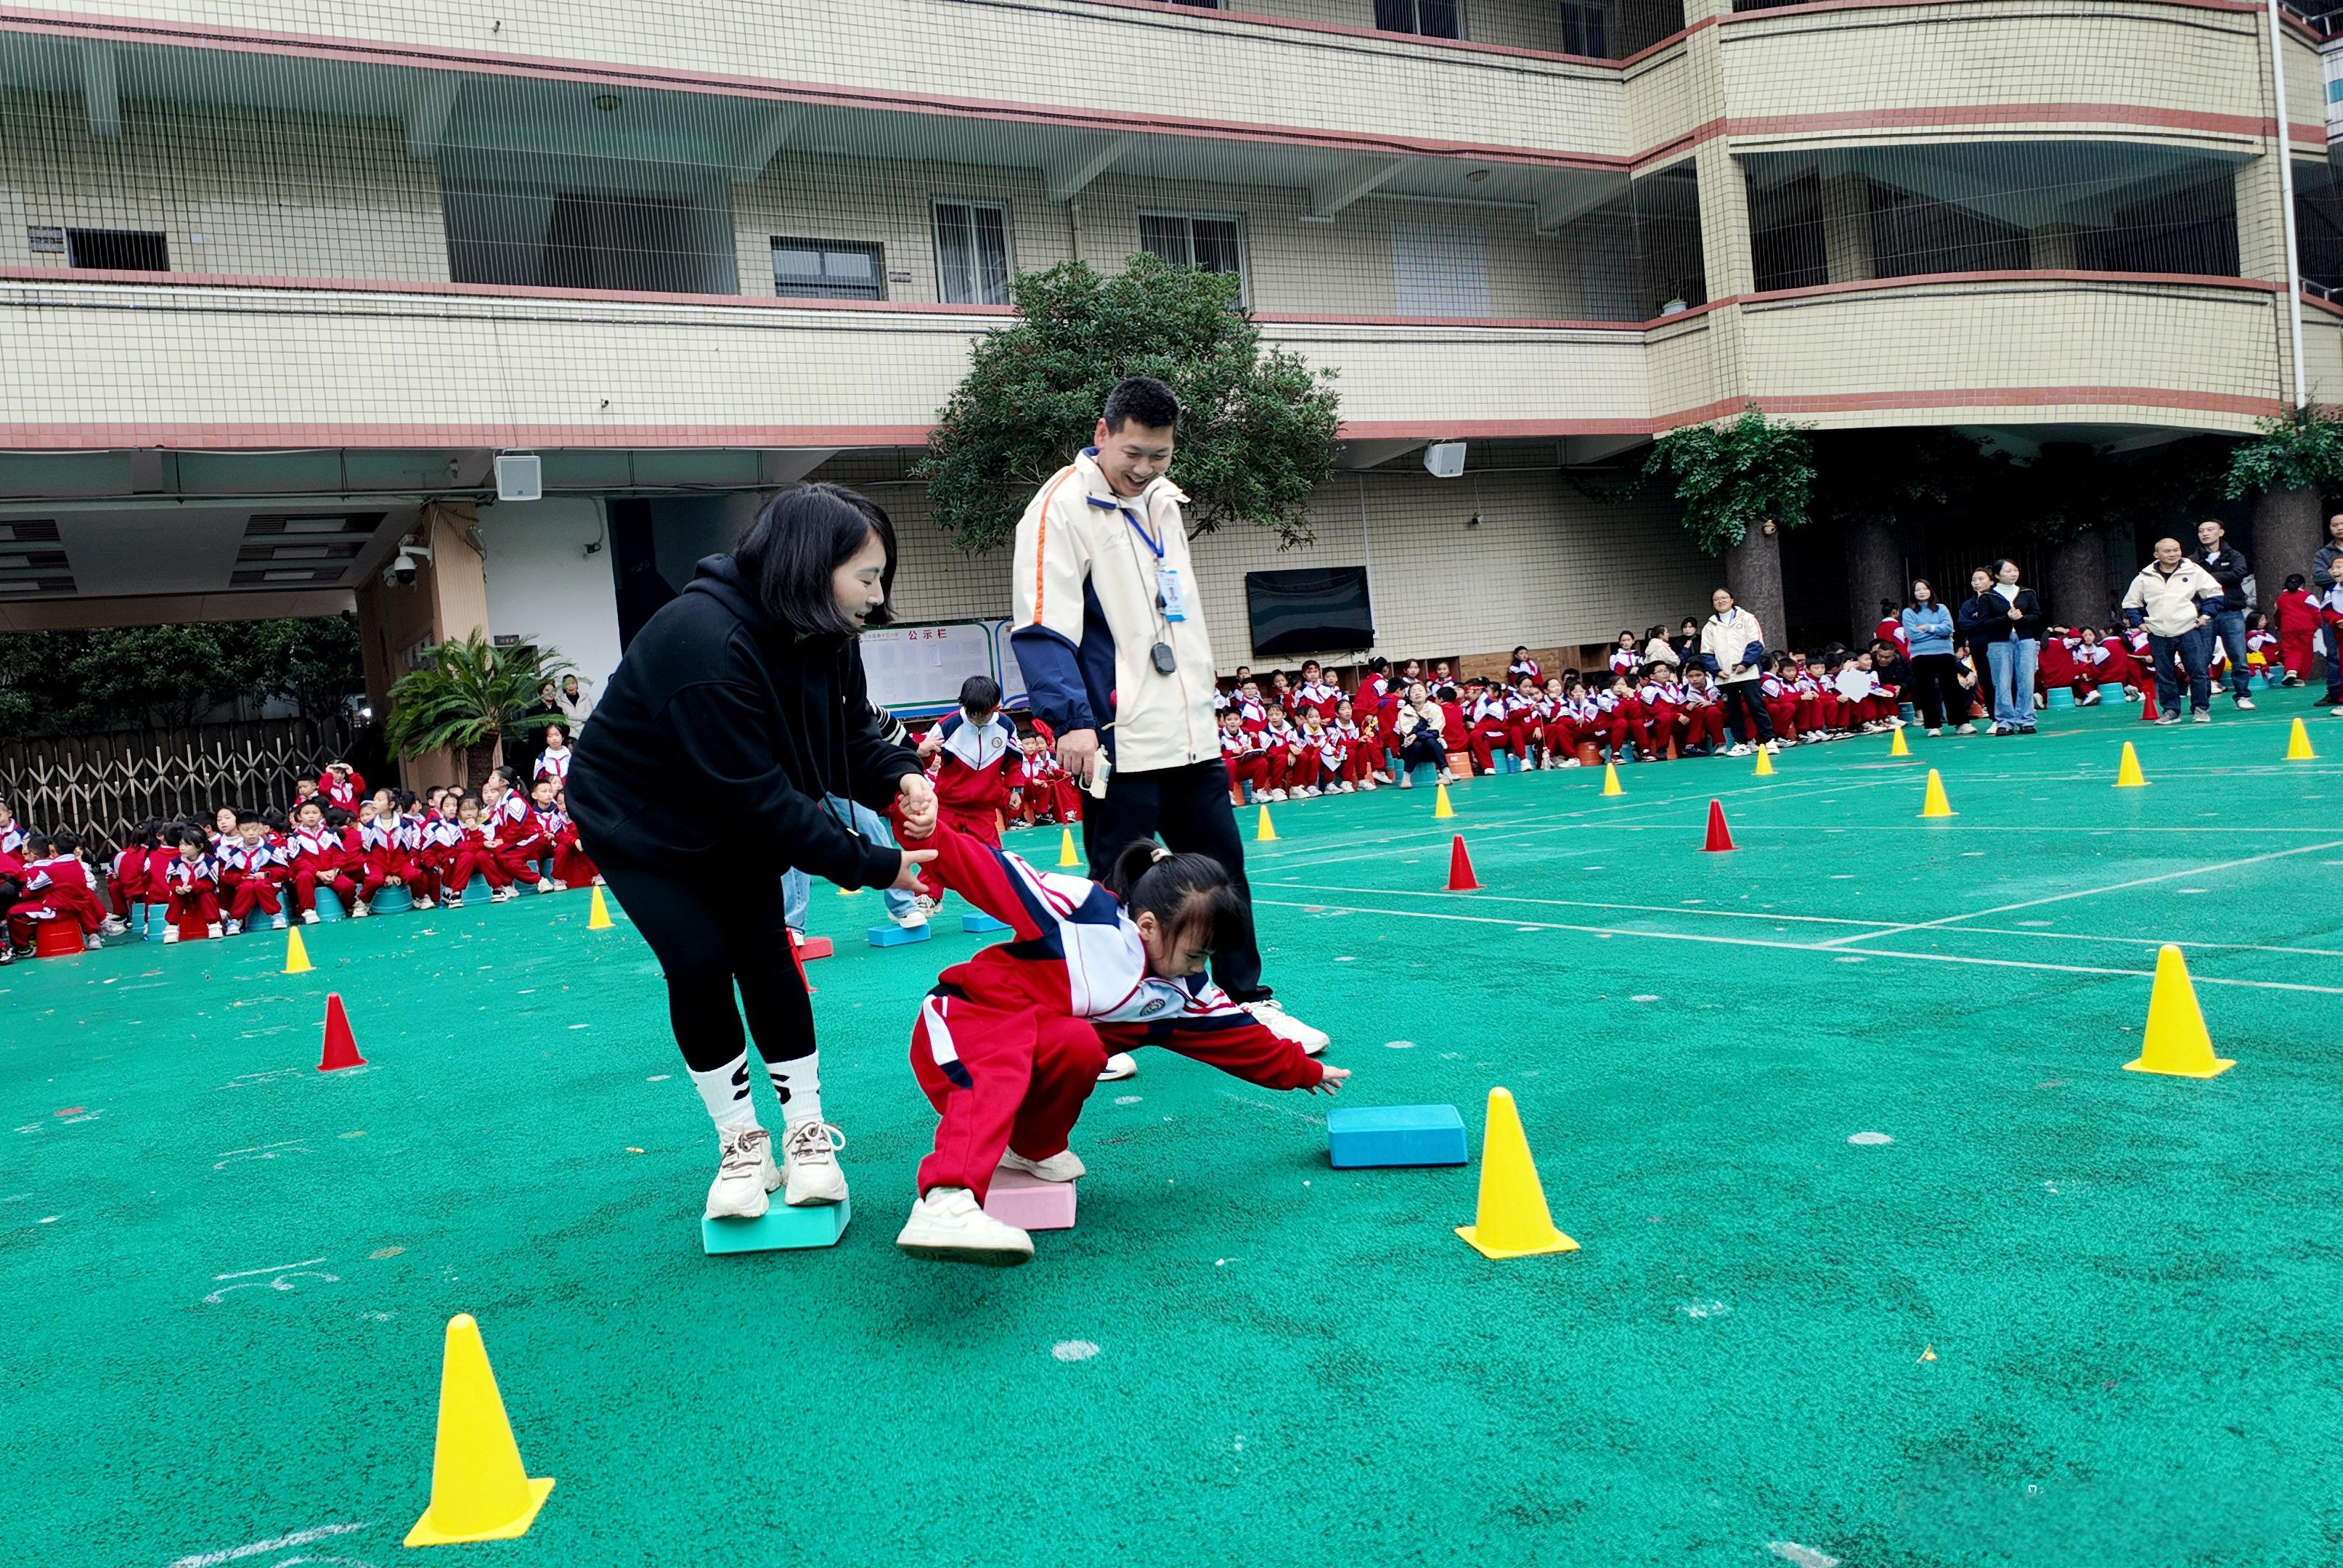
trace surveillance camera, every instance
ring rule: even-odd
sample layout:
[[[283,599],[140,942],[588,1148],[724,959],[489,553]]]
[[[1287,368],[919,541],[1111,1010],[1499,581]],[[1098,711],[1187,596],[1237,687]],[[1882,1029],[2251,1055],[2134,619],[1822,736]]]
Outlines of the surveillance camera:
[[[408,558],[402,556],[384,570],[382,580],[386,587],[410,587],[417,581],[417,568]]]

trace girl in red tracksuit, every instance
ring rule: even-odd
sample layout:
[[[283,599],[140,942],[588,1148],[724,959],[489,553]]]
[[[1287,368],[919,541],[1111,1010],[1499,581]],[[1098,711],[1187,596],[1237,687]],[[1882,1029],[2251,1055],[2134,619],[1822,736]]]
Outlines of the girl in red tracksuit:
[[[1202,855],[1173,856],[1143,839],[1119,854],[1102,883],[1042,871],[943,822],[923,846],[938,851],[931,871],[980,909],[1014,927],[1012,938],[947,970],[923,1003],[911,1040],[911,1068],[940,1118],[932,1151],[920,1165],[918,1201],[897,1244],[910,1253],[940,1260],[1011,1265],[1031,1258],[1030,1236],[980,1211],[997,1169],[1066,1182],[1085,1173],[1067,1141],[1110,1051],[1158,1044],[1272,1089],[1333,1091],[1349,1072],[1320,1063],[1234,1003],[1202,976],[1211,951],[1232,940],[1247,915],[1220,863]]]
[[[157,819],[146,819],[134,827],[109,864],[106,879],[109,907],[116,919],[128,920],[134,905],[162,901],[152,884],[147,866],[154,849],[157,847],[162,824]]]
[[[458,825],[460,836],[446,885],[445,906],[450,910],[461,908],[466,890],[476,874],[483,878],[490,884],[490,902],[503,902],[515,896],[487,825],[481,819],[481,803],[477,797],[465,796],[458,806]]]
[[[217,897],[217,868],[209,856],[207,835],[198,827],[183,828],[162,879],[170,911],[162,940],[167,944],[182,940],[183,928],[191,927],[203,936],[217,939],[224,935],[223,914]]]

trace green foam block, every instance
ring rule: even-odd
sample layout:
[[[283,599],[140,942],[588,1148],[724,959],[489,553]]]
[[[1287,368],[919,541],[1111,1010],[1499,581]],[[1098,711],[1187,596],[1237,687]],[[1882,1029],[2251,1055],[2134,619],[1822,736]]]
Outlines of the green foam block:
[[[790,1207],[777,1201],[765,1215],[755,1219],[702,1219],[703,1251],[709,1255],[830,1247],[841,1238],[850,1220],[850,1201],[832,1205]]]

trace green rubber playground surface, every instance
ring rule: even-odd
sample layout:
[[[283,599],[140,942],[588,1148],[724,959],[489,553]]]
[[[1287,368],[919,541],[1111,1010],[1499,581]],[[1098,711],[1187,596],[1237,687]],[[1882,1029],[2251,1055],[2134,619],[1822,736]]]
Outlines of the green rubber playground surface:
[[[2119,712],[2057,713],[2036,740],[1864,740],[1795,749],[1765,780],[1727,759],[1627,768],[1620,799],[1589,769],[1474,780],[1437,823],[1429,789],[1289,804],[1252,862],[1273,982],[1355,1071],[1344,1103],[1457,1103],[1478,1156],[1487,1090],[1514,1093],[1569,1254],[1487,1262],[1452,1233],[1474,1217],[1475,1170],[1332,1171],[1318,1098],[1276,1095],[1159,1052],[1093,1098],[1079,1132],[1081,1222],[1008,1273],[919,1263],[891,1246],[932,1121],[904,1060],[918,995],[977,938],[875,951],[859,942],[879,900],[815,892],[826,1105],[848,1131],[855,1223],[835,1251],[707,1259],[697,1229],[715,1143],[670,1042],[656,966],[630,928],[589,934],[583,894],[313,930],[314,974],[283,976],[281,938],[126,948],[0,971],[0,1473],[9,1565],[391,1564],[427,1502],[442,1331],[453,1312],[477,1315],[530,1473],[559,1483],[526,1539],[435,1550],[450,1562],[558,1565],[1292,1564],[2326,1565],[2343,1558],[2338,1147],[2343,1147],[2343,721],[2312,719],[2322,761],[2281,763],[2292,694],[2204,729],[2149,729]],[[2227,1074],[2207,1082],[2131,1073],[2158,941],[2183,944]],[[327,991],[344,995],[367,1069],[315,1073]],[[1465,833],[1484,890],[1445,894],[1449,831]],[[1699,852],[1709,798],[1728,809],[1737,853]],[[1941,767],[1956,818],[1917,820],[1927,766]],[[2137,741],[2151,787],[2111,789],[2122,739]],[[1011,845],[1053,863],[1052,829]]]

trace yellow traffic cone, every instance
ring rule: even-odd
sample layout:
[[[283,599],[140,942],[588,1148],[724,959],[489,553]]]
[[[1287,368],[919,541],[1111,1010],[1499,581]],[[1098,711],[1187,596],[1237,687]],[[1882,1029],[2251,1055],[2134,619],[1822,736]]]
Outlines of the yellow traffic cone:
[[[1891,758],[1907,758],[1911,753],[1905,733],[1904,727],[1899,725],[1893,729],[1891,745],[1889,754]]]
[[[1554,1226],[1513,1097],[1504,1088],[1494,1088],[1488,1097],[1476,1223],[1456,1229],[1456,1233],[1485,1257],[1495,1260],[1578,1250],[1579,1244]]]
[[[1081,863],[1073,836],[1070,827],[1061,829],[1061,844],[1060,856],[1057,865],[1059,869],[1078,868]]]
[[[1262,842],[1275,841],[1278,836],[1274,829],[1267,804],[1262,804],[1259,810],[1256,831],[1256,841]]]
[[[1761,745],[1755,754],[1755,764],[1752,773],[1756,777],[1771,777],[1776,772],[1773,764],[1771,754]]]
[[[2233,1060],[2217,1059],[2179,946],[2166,943],[2159,950],[2140,1057],[2123,1065],[2127,1070],[2205,1079],[2216,1076],[2236,1065]]]
[[[2149,782],[2144,776],[2133,743],[2127,741],[2123,743],[2116,788],[2146,788]]]
[[[447,1328],[430,1505],[403,1542],[408,1547],[519,1537],[527,1533],[556,1482],[527,1476],[474,1318],[458,1313]]]
[[[1927,774],[1923,811],[1919,814],[1922,819],[1947,819],[1956,814],[1951,808],[1938,770],[1932,768]]]
[[[615,924],[610,916],[603,887],[595,884],[592,888],[588,930],[611,930]]]
[[[306,951],[306,946],[298,925],[288,926],[287,957],[283,973],[298,974],[313,971],[314,967]]]
[[[1435,819],[1452,819],[1456,815],[1450,798],[1446,782],[1441,782],[1436,789],[1434,809],[1433,815]]]
[[[2316,759],[2317,755],[2313,749],[2303,719],[2298,717],[2292,720],[2288,748],[2284,759],[2289,761]]]
[[[861,890],[839,886],[835,890],[836,895],[841,897],[856,897]]]
[[[1624,792],[1616,771],[1615,762],[1606,760],[1602,795],[1605,797],[1623,796]]]

